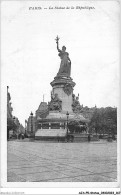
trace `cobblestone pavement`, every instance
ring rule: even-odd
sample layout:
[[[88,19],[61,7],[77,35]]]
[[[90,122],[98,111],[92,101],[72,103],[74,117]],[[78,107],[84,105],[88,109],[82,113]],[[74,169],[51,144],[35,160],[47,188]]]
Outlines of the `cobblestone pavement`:
[[[78,143],[53,143],[43,142],[35,141],[37,142],[14,141],[8,141],[8,153],[7,164],[8,168],[7,173],[7,178],[8,182],[116,182],[117,178],[117,142],[112,142],[110,143],[105,141]]]

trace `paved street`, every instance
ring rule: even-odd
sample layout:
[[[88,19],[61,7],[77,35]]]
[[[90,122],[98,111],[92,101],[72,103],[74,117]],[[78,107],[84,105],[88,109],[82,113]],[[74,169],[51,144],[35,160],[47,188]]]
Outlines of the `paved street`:
[[[17,141],[8,141],[8,178],[8,182],[115,182],[117,178],[117,142],[108,142],[104,141],[79,143],[55,143],[41,142],[35,141],[37,142]]]

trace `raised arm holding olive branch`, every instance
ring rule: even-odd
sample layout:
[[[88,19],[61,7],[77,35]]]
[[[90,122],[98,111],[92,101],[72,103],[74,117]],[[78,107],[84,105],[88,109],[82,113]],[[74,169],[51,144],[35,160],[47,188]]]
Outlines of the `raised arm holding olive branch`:
[[[62,52],[61,51],[59,48],[59,37],[57,36],[55,40],[56,40],[57,46],[57,48],[58,52]]]

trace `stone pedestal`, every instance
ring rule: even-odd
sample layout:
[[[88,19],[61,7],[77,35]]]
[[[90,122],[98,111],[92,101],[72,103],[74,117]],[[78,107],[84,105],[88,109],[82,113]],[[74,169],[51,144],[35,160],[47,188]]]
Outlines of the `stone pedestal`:
[[[71,77],[61,77],[63,76],[59,77],[57,77],[59,76],[55,77],[53,81],[50,83],[53,88],[53,92],[52,90],[53,95],[58,94],[58,96],[62,101],[62,112],[72,112],[72,101],[73,101],[72,99],[73,89],[75,85],[75,84],[72,79]]]

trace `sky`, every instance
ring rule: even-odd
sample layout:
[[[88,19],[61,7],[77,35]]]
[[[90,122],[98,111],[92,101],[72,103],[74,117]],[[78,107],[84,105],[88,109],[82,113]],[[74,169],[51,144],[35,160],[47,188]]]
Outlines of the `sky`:
[[[119,53],[119,25],[120,19],[119,14],[120,6],[118,1],[9,1],[2,1],[1,6],[1,17],[2,21],[1,26],[1,78],[3,90],[5,94],[8,85],[11,96],[11,100],[13,109],[13,115],[19,118],[20,122],[24,125],[24,121],[29,117],[31,110],[35,115],[35,113],[44,97],[44,101],[50,101],[50,93],[52,89],[50,82],[52,82],[58,71],[60,66],[60,59],[57,51],[55,39],[57,35],[60,37],[59,44],[60,49],[64,45],[65,45],[72,63],[71,68],[71,76],[76,85],[74,88],[74,93],[80,95],[80,104],[90,107],[98,106],[96,107],[119,106],[119,86],[120,82]],[[56,7],[69,7],[70,9],[53,9]],[[83,8],[76,9],[77,5]],[[37,11],[34,7],[40,7]]]

